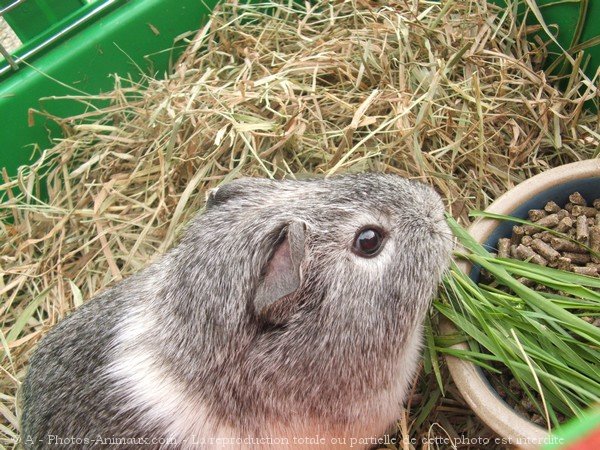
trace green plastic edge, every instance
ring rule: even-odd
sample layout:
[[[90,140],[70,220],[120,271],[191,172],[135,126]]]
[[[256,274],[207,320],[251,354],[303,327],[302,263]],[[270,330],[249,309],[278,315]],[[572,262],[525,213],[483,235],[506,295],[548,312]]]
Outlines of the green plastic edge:
[[[78,95],[82,92],[94,94],[110,90],[114,85],[113,73],[136,80],[141,80],[140,67],[143,72],[161,76],[168,71],[171,62],[183,48],[183,43],[171,51],[177,37],[200,28],[213,7],[217,4],[217,0],[134,0],[121,2],[120,6],[45,54],[31,61],[31,66],[22,68],[0,84],[0,163],[10,175],[16,174],[18,166],[29,163],[39,155],[33,155],[34,144],[43,149],[50,146],[52,139],[61,137],[60,131],[54,123],[36,114],[32,126],[28,125],[30,109],[43,110],[53,115],[65,117],[81,113],[86,108],[83,104],[72,100],[40,99],[53,96]]]
[[[599,407],[593,408],[587,411],[584,416],[572,420],[558,428],[552,435],[549,443],[543,446],[541,450],[558,450],[565,447],[567,444],[574,443],[588,436],[593,432],[599,432],[600,428],[600,405]]]

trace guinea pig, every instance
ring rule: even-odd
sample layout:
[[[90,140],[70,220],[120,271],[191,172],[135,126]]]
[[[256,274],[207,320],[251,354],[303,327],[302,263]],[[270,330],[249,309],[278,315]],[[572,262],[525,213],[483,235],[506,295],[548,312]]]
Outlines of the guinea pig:
[[[426,185],[394,175],[372,173],[302,181],[243,178],[222,186],[210,192],[204,211],[190,222],[179,244],[143,270],[123,280],[90,300],[51,330],[33,353],[22,389],[22,440],[27,449],[63,447],[74,448],[241,448],[368,448],[397,418],[418,364],[422,335],[422,321],[442,275],[449,264],[452,242],[440,197]]]

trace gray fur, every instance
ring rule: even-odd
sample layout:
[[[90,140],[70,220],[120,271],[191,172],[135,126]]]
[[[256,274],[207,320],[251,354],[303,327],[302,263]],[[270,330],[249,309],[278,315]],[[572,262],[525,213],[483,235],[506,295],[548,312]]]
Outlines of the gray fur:
[[[192,221],[180,243],[149,267],[97,296],[64,320],[42,340],[32,358],[23,387],[22,435],[26,448],[57,447],[48,444],[48,436],[88,438],[89,442],[71,448],[110,448],[93,440],[102,435],[135,438],[177,436],[177,445],[147,445],[143,448],[188,448],[181,440],[188,425],[205,433],[219,429],[238,436],[261,436],[273,430],[287,430],[288,435],[316,427],[325,434],[384,431],[398,411],[416,366],[422,319],[450,257],[451,241],[439,197],[430,187],[392,175],[365,174],[306,181],[237,180],[210,193],[206,210]],[[356,232],[369,224],[382,228],[387,236],[380,255],[364,259],[351,251]],[[272,263],[280,246],[290,246],[280,252],[290,258],[289,264]],[[361,424],[375,417],[388,422],[370,428]],[[207,417],[195,417],[203,410]]]

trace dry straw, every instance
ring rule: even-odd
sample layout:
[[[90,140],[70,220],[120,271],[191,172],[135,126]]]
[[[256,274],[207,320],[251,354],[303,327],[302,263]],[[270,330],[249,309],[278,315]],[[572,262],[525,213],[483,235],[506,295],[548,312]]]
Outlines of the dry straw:
[[[586,99],[598,103],[597,79],[589,80],[576,70],[565,76],[563,94],[550,84],[540,69],[546,54],[545,45],[526,42],[527,28],[516,25],[512,7],[504,11],[481,0],[454,1],[376,0],[223,4],[215,10],[206,26],[192,39],[168,79],[146,79],[144,86],[117,78],[114,91],[94,98],[72,97],[90,106],[84,115],[58,120],[66,136],[37,161],[0,187],[7,200],[0,206],[0,303],[1,335],[0,438],[8,443],[18,436],[16,393],[25,371],[29,353],[39,338],[63,316],[104,287],[136,271],[172,245],[185,222],[202,207],[207,188],[242,175],[282,178],[332,174],[347,171],[382,170],[431,182],[444,195],[453,214],[464,219],[470,207],[481,209],[511,186],[548,167],[597,155],[599,146],[598,116],[583,106]],[[440,419],[447,431],[452,423]]]

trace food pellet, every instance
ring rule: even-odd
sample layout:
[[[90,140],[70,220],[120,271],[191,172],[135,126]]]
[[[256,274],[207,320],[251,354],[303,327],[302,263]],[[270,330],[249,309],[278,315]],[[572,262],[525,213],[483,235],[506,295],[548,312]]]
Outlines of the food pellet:
[[[536,222],[544,217],[545,217],[549,214],[544,210],[536,209],[531,209],[533,210],[529,210],[528,215],[530,221],[535,222]]]
[[[554,262],[560,257],[560,253],[549,245],[540,239],[533,239],[531,243],[531,247],[540,255],[550,262]]]
[[[573,272],[579,274],[590,276],[597,276],[598,272],[596,268],[590,267],[584,266],[586,267],[573,266],[572,269]]]
[[[587,202],[579,192],[573,192],[569,197],[569,202],[575,205],[578,205],[587,206]]]
[[[578,216],[576,220],[576,236],[578,241],[582,243],[587,243],[589,238],[589,231],[588,224],[586,216]]]
[[[559,251],[576,252],[574,253],[580,252],[584,252],[585,254],[585,249],[576,243],[569,240],[557,237],[552,237],[550,243],[553,248]]]
[[[567,232],[569,230],[573,227],[573,220],[569,216],[562,218],[556,227],[556,231],[563,233]]]
[[[575,205],[577,206],[573,206],[572,213],[574,216],[578,216],[583,215],[587,217],[595,217],[598,212],[597,208]]]
[[[564,251],[563,256],[570,259],[572,263],[577,265],[581,264],[585,264],[589,262],[590,262],[591,258],[589,254],[581,253],[575,253],[565,252]]]
[[[520,242],[522,237],[525,233],[523,226],[522,226],[516,225],[518,226],[513,227],[513,233],[511,239],[511,243],[514,245],[518,245]]]
[[[544,206],[544,210],[550,213],[556,213],[560,211],[561,209],[559,205],[552,201],[550,201]]]
[[[596,263],[600,263],[600,224],[596,224],[595,226],[591,227],[590,232],[590,247],[592,251],[591,260]]]
[[[523,260],[529,260],[539,265],[546,266],[547,262],[545,259],[530,248],[520,243],[516,250],[518,257]]]
[[[547,216],[546,216],[535,222],[537,226],[548,228],[552,228],[556,226],[559,222],[560,220],[557,214],[551,214]]]
[[[503,238],[498,240],[498,256],[502,258],[507,258],[510,256],[510,252],[511,240],[507,238]]]

